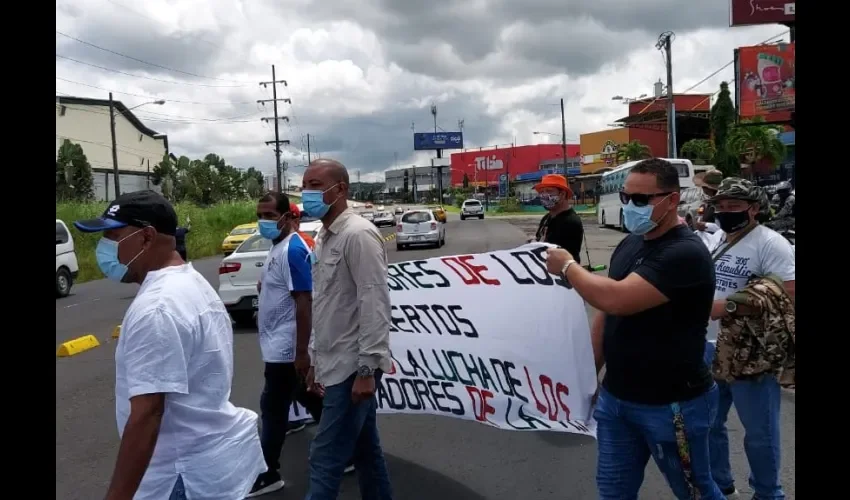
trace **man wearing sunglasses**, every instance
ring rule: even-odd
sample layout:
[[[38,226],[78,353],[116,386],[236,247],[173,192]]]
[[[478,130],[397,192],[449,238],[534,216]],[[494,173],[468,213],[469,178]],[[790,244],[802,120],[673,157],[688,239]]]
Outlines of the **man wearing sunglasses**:
[[[718,402],[718,390],[704,361],[706,330],[714,292],[714,269],[706,246],[677,216],[680,189],[677,169],[665,159],[652,158],[635,165],[629,173],[620,196],[623,205],[625,225],[631,233],[622,240],[612,255],[608,277],[598,276],[581,267],[567,250],[550,249],[547,261],[548,271],[563,275],[580,295],[598,311],[593,319],[591,333],[598,370],[605,364],[606,371],[594,414],[597,421],[598,455],[597,482],[599,499],[607,500],[637,497],[648,460],[652,455],[677,499],[723,500],[722,494],[712,478],[709,463],[708,434]]]

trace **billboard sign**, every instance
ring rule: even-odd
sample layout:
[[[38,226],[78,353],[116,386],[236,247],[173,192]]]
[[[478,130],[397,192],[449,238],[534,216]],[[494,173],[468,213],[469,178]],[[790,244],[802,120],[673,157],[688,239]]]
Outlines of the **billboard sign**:
[[[740,26],[766,24],[786,24],[795,22],[795,4],[794,0],[731,0],[730,5],[730,26]]]
[[[508,178],[507,174],[501,174],[499,177],[499,197],[506,197],[508,190]]]
[[[736,50],[736,88],[736,96],[739,118],[745,120],[761,117],[766,122],[784,122],[790,120],[790,114],[795,108],[795,43],[786,44],[764,45],[749,47],[742,47]]]
[[[414,133],[414,150],[426,150],[463,149],[463,137],[462,132],[442,132],[440,133]]]

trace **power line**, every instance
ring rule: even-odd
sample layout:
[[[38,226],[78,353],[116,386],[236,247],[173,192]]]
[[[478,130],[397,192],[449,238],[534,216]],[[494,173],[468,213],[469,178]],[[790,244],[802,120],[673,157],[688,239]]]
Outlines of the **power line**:
[[[80,39],[56,30],[56,34],[93,48],[138,62],[144,64],[166,70],[198,78],[242,84],[244,86],[244,82],[229,80],[197,74],[161,65],[140,59],[102,47],[97,45]]]
[[[56,76],[56,80],[83,86],[109,92],[152,100],[164,99],[163,98],[162,96],[156,96],[137,94],[113,90],[93,85],[75,81]],[[177,103],[199,105],[223,105],[246,104],[253,104],[257,101],[228,101],[212,102],[190,101],[167,98],[165,98],[166,101]]]
[[[200,123],[221,123],[225,122],[230,123],[248,123],[255,120],[246,119],[261,113],[259,110],[244,115],[222,118],[209,118],[187,117],[176,115],[165,114],[148,111],[136,112],[136,115],[146,120],[167,123],[183,123],[187,124]],[[92,109],[79,108],[75,107],[74,110],[96,114],[109,115],[108,111],[100,111]],[[147,116],[145,114],[159,115],[166,119]]]
[[[155,78],[126,72],[119,70],[98,65],[82,61],[69,57],[58,54],[56,54],[56,57],[79,64],[88,66],[103,70],[141,79],[172,84],[186,85],[202,87],[217,88],[235,88],[244,87],[244,85],[211,85],[188,82],[169,80]]]

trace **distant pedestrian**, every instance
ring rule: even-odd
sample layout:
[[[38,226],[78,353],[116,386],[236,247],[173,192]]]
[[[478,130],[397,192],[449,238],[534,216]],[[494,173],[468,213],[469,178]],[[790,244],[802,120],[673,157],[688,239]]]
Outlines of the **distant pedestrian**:
[[[299,209],[296,204],[292,203],[290,205],[290,211],[292,215],[291,223],[293,231],[297,232],[308,245],[311,250],[315,247],[315,241],[310,235],[305,232],[300,230],[301,217],[302,215]]]
[[[713,298],[715,277],[710,255],[701,240],[678,219],[677,208],[680,197],[679,175],[676,168],[666,160],[656,158],[642,161],[632,168],[620,193],[626,228],[632,233],[623,239],[613,253],[608,277],[598,276],[581,267],[567,250],[555,249],[549,251],[547,266],[550,272],[562,274],[583,298],[598,311],[592,322],[591,334],[598,371],[605,363],[606,371],[595,409],[598,444],[597,486],[600,500],[637,499],[647,462],[651,455],[678,499],[720,500],[724,498],[711,476],[709,461],[709,430],[718,407],[718,390],[704,360],[707,324]]]
[[[204,277],[181,259],[176,251],[177,216],[171,204],[152,190],[122,194],[111,203],[100,218],[74,222],[75,226],[82,232],[104,232],[95,250],[98,267],[112,281],[141,284],[125,315],[115,353],[116,371],[115,403],[118,428],[121,442],[106,500],[180,500],[200,498],[207,500],[231,500],[244,498],[258,474],[266,469],[257,430],[257,415],[249,410],[236,407],[229,402],[233,372],[233,335],[230,317],[216,292]]]
[[[189,262],[188,261],[186,246],[186,237],[191,229],[191,225],[187,217],[187,225],[184,227],[178,227],[175,234],[176,245],[176,249],[178,253],[185,262]]]
[[[577,262],[581,262],[580,252],[584,234],[582,221],[572,205],[574,196],[566,180],[563,176],[555,174],[544,175],[542,181],[533,187],[539,194],[541,203],[548,212],[541,220],[535,236],[536,241],[554,244],[562,247],[572,254]]]
[[[309,500],[336,500],[348,458],[354,456],[362,499],[392,500],[390,480],[380,443],[376,419],[377,402],[376,391],[383,373],[391,368],[389,340],[391,303],[389,298],[387,257],[382,236],[372,223],[354,213],[347,205],[349,176],[344,166],[337,161],[322,159],[311,162],[304,175],[302,196],[305,212],[322,220],[323,227],[318,235],[313,256],[313,335],[310,356],[312,366],[306,381],[315,390],[324,390],[323,410],[317,432],[311,446]]]

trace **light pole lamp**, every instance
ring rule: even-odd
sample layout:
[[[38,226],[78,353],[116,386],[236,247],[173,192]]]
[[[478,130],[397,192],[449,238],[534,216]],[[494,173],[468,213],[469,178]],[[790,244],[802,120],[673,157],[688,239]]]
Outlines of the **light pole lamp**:
[[[117,149],[115,127],[115,116],[113,96],[110,91],[109,96],[110,131],[111,135],[112,156],[113,164],[113,172],[115,193],[115,197],[120,196],[120,187],[119,168],[117,154]],[[165,100],[157,100],[143,103],[128,109],[127,112],[145,105],[152,104],[161,105],[165,104]],[[109,198],[107,193],[107,198]]]

